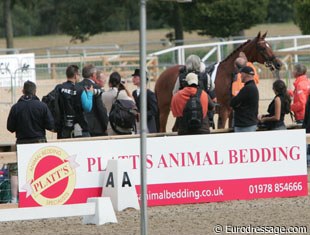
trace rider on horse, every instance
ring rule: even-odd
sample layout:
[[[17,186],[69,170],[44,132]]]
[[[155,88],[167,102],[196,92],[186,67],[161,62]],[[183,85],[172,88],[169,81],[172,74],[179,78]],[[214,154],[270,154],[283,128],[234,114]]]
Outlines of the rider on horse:
[[[174,94],[179,90],[183,89],[187,85],[185,79],[185,78],[187,74],[192,72],[198,75],[199,82],[199,86],[204,90],[211,96],[213,95],[209,94],[214,91],[214,83],[211,79],[210,75],[206,72],[206,67],[205,65],[197,55],[190,55],[186,60],[185,66],[182,66],[179,71],[179,77],[176,82],[173,90],[173,94]]]
[[[187,86],[187,83],[185,79],[188,73],[194,73],[198,75],[199,85],[200,88],[206,91],[209,96],[209,102],[211,102],[215,99],[214,84],[209,73],[208,73],[205,65],[201,60],[199,56],[193,54],[191,55],[186,58],[185,66],[180,67],[178,79],[176,81],[173,91],[173,95],[180,90]],[[213,119],[214,115],[214,110],[210,110],[209,109],[208,114],[210,125],[210,127],[215,128]]]

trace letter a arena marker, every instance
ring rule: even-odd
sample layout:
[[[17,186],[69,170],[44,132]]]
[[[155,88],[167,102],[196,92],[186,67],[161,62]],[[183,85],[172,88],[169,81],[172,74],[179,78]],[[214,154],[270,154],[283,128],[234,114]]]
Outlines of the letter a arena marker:
[[[102,194],[103,197],[110,197],[112,202],[113,207],[115,211],[121,211],[127,208],[134,208],[138,210],[140,209],[137,194],[135,187],[135,183],[133,182],[132,171],[128,160],[120,159],[122,160],[108,160],[106,171],[104,176]]]

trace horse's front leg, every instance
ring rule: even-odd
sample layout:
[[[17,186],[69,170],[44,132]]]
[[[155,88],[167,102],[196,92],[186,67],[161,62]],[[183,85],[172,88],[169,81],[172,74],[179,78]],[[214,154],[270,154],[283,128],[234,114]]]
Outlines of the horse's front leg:
[[[227,120],[229,116],[230,110],[230,108],[225,106],[220,106],[219,109],[218,125],[218,129],[221,129],[225,128]]]
[[[166,127],[169,114],[170,110],[170,109],[169,105],[167,109],[166,107],[161,109],[160,112],[160,132],[165,133],[166,131]]]
[[[181,121],[177,118],[176,117],[174,125],[172,129],[173,132],[177,132],[179,128],[179,121]]]

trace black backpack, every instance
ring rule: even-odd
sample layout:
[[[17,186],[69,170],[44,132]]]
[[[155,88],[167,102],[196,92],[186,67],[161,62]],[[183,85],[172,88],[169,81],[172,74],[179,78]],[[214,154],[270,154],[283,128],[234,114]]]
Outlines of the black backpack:
[[[109,114],[109,118],[110,124],[113,130],[118,134],[132,134],[132,132],[136,132],[136,122],[137,108],[135,104],[132,100],[117,99],[119,92],[118,93],[113,103]]]
[[[55,125],[55,130],[58,131],[59,131],[61,122],[61,117],[59,105],[59,92],[57,88],[57,86],[55,89],[51,91],[46,95],[42,97],[42,102],[44,102],[48,107],[54,119]]]
[[[180,90],[187,86],[187,83],[185,79],[188,73],[189,73],[186,68],[186,66],[182,66],[179,70],[179,83],[180,85],[179,90]]]
[[[196,74],[198,77],[199,86],[202,90],[206,91],[210,96],[212,94],[210,94],[214,89],[214,87],[212,87],[211,75],[215,67],[214,64],[206,68],[204,72],[187,71],[186,66],[182,66],[179,70],[179,83],[180,85],[179,90],[183,89],[183,88],[188,86],[186,79],[187,74],[191,72]]]
[[[202,89],[197,89],[197,90],[196,94],[191,96],[187,102],[183,111],[182,122],[183,126],[190,130],[196,130],[200,128],[201,128],[203,121],[203,112],[201,104],[200,98],[202,91]]]
[[[11,188],[9,176],[9,172],[7,164],[4,164],[0,170],[0,203],[6,203],[10,202],[11,198]]]

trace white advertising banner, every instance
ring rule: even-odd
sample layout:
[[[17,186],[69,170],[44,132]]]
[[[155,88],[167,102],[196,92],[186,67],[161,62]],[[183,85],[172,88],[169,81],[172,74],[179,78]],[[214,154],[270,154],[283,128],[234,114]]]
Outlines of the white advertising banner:
[[[32,53],[28,53],[26,54],[1,55],[0,56],[0,87],[10,87],[14,86],[14,87],[23,85],[25,81],[29,80],[35,82],[36,82],[35,59],[34,54]]]
[[[147,169],[148,205],[160,205],[245,199],[307,195],[306,136],[304,130],[290,130],[288,131],[274,131],[201,135],[188,136],[156,137],[147,139]],[[28,206],[78,203],[85,202],[88,197],[100,196],[103,184],[103,178],[108,159],[128,159],[133,172],[133,180],[139,197],[140,189],[140,138],[127,139],[79,141],[21,145],[17,145],[20,199],[20,206]]]

